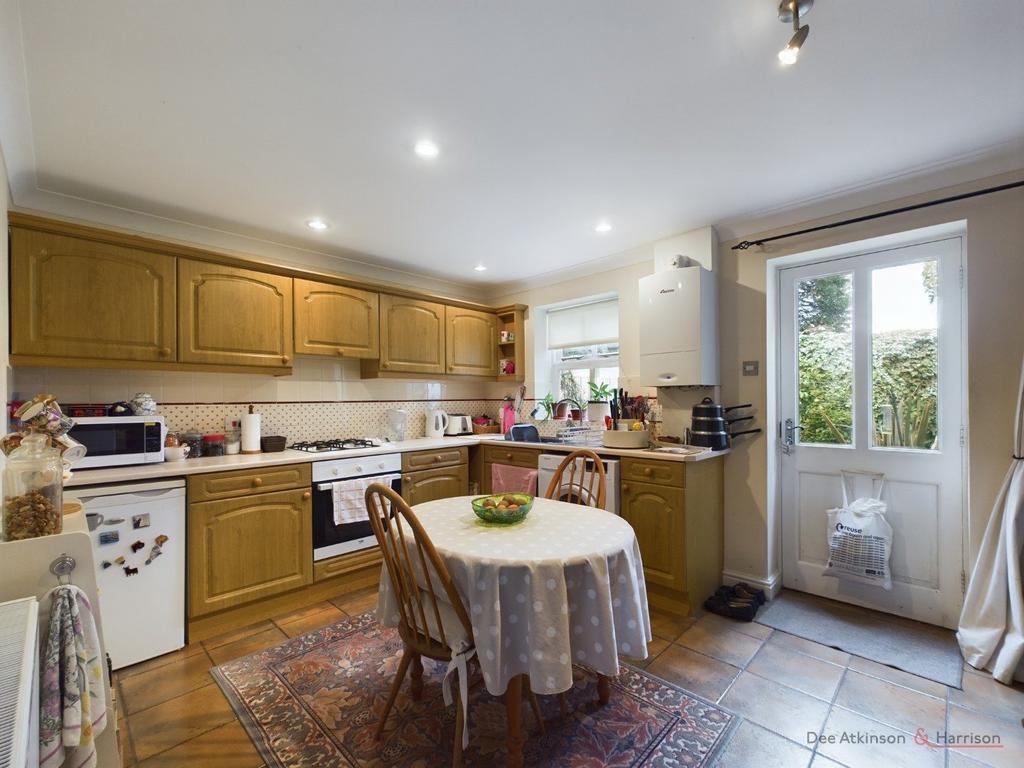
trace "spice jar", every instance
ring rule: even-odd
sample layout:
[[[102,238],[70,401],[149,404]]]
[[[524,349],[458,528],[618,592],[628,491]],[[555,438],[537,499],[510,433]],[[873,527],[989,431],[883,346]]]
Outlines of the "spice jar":
[[[59,451],[51,446],[48,435],[33,433],[25,436],[20,446],[9,455],[4,472],[4,501],[2,527],[3,540],[13,541],[60,533],[63,525],[62,506],[63,468]]]
[[[203,455],[208,457],[225,456],[225,435],[221,434],[208,434],[203,437]]]
[[[203,456],[203,436],[201,432],[194,431],[180,433],[179,438],[180,442],[189,446],[188,458],[197,458]]]

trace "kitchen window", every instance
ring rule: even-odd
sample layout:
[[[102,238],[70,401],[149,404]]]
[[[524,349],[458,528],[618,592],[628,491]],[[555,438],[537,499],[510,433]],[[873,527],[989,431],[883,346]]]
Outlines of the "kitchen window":
[[[547,344],[551,387],[556,399],[564,398],[563,377],[569,375],[577,380],[581,394],[586,398],[589,394],[589,383],[604,384],[612,388],[619,386],[618,299],[603,299],[550,310],[547,314]]]

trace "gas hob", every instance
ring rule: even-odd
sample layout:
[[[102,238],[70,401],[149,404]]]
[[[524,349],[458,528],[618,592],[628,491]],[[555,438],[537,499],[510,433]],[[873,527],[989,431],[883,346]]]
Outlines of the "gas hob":
[[[342,439],[333,439],[314,441],[300,441],[289,446],[290,449],[311,453],[318,453],[349,450],[365,448],[379,447],[383,444],[382,440],[374,438],[346,438]]]

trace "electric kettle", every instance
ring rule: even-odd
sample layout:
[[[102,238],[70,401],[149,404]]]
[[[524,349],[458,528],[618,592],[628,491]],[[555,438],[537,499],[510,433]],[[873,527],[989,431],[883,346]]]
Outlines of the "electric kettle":
[[[429,411],[426,417],[426,426],[425,433],[427,438],[439,438],[444,435],[450,421],[448,414],[444,411],[439,409],[434,409]]]

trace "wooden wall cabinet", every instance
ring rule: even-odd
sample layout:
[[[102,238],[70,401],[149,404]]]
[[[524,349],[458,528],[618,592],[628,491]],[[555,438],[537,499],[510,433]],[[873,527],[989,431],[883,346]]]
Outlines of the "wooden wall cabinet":
[[[446,326],[445,346],[446,366],[446,373],[458,375],[498,376],[498,318],[495,314],[450,306],[445,306]]]
[[[286,369],[293,365],[293,295],[292,278],[253,270],[187,259],[178,259],[178,319],[179,361],[186,363],[251,366]]]
[[[385,373],[444,374],[445,370],[445,304],[385,294],[379,298],[380,310],[380,353],[379,370]]]
[[[301,354],[363,358],[377,358],[379,354],[379,294],[353,288],[296,278],[294,288],[295,352]]]
[[[196,617],[234,607],[311,584],[313,579],[311,493],[307,488],[190,504],[188,513],[189,589],[189,616]]]
[[[18,355],[105,360],[172,362],[176,359],[175,293],[176,289],[175,258],[135,248],[117,246],[41,231],[11,227],[11,354]]]

